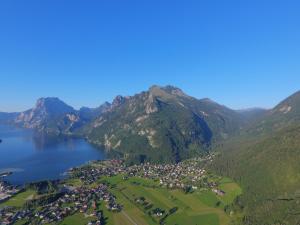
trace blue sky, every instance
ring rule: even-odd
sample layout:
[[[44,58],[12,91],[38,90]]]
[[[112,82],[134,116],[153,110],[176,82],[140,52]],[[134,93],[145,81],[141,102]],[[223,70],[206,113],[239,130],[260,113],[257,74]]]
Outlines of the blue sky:
[[[56,0],[30,1],[5,0],[0,2],[0,111],[20,111],[31,107],[39,97],[56,96],[75,107],[86,106],[94,107],[105,101],[111,101],[116,94],[131,95],[149,88],[152,84],[164,85],[171,84],[198,98],[208,97],[220,103],[236,109],[257,106],[269,108],[299,89],[300,81],[300,17],[299,10],[300,4],[295,1],[255,1],[230,1],[148,0],[102,0],[78,1]]]

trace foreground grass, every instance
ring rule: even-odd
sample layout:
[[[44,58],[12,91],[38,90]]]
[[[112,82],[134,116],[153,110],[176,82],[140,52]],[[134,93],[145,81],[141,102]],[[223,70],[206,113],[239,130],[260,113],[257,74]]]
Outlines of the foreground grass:
[[[86,219],[82,213],[77,213],[73,215],[68,217],[62,222],[61,221],[60,225],[85,225],[90,221],[96,218],[88,217]]]

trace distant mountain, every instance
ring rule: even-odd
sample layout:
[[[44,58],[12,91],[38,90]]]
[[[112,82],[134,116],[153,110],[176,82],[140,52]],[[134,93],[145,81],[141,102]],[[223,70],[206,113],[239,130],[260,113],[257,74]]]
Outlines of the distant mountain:
[[[236,110],[237,114],[238,112],[244,120],[246,122],[250,124],[256,122],[260,119],[267,114],[268,110],[267,109],[259,108],[247,108],[249,109]]]
[[[297,92],[280,103],[275,107],[267,112],[257,123],[253,125],[240,135],[230,140],[219,149],[222,153],[219,159],[217,159],[214,166],[216,171],[224,175],[232,177],[242,185],[244,194],[240,200],[245,207],[245,217],[244,224],[258,225],[263,224],[269,225],[274,224],[281,224],[292,225],[300,223],[300,207],[299,203],[300,193],[300,178],[299,180],[300,169],[300,92]]]
[[[0,123],[7,123],[5,124],[13,123],[14,119],[19,115],[19,113],[15,113],[14,111],[14,113],[0,112]]]
[[[210,146],[217,141],[225,139],[235,132],[239,130],[243,123],[242,119],[238,113],[224,106],[218,104],[208,99],[199,100],[189,96],[178,88],[170,86],[163,87],[153,86],[148,90],[130,97],[117,96],[111,106],[110,110],[100,116],[90,124],[88,136],[89,141],[93,143],[124,154],[129,158],[134,160],[171,161],[177,161],[195,154],[204,153],[208,151]]]
[[[108,111],[111,107],[112,105],[110,103],[106,102],[105,103],[96,108],[92,108],[84,107],[80,108],[80,111],[79,109],[78,113],[80,117],[80,118],[86,121],[90,121],[94,119],[103,113]]]
[[[76,111],[73,108],[57,98],[47,97],[49,98],[41,98],[37,100],[35,107],[19,114],[15,120],[15,123],[20,126],[27,128],[34,128],[38,130],[49,132],[59,133],[64,125],[64,120],[65,118],[71,121],[76,121],[75,115]]]
[[[34,108],[28,110],[20,113],[9,114],[5,113],[0,114],[0,123],[9,122],[18,126],[27,128],[36,129],[37,131],[54,134],[61,135],[84,135],[81,133],[77,133],[77,131],[80,131],[84,126],[92,121],[104,112],[105,112],[111,108],[111,104],[105,103],[97,108],[93,108],[83,107],[79,110],[76,110],[62,101],[58,98],[54,97],[47,97],[38,99]],[[1,122],[1,117],[3,119]]]

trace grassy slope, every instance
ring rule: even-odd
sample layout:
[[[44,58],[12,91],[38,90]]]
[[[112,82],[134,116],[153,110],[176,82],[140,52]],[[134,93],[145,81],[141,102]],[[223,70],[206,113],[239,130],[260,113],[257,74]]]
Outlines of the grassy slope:
[[[35,191],[28,189],[30,190],[27,190],[18,194],[11,198],[7,201],[0,204],[0,208],[6,206],[18,207],[22,207],[28,199],[33,197],[36,193]]]

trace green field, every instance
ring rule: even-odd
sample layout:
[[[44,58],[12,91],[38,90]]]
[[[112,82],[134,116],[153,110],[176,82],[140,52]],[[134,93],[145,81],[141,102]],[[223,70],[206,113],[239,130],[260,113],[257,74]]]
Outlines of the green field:
[[[127,180],[123,180],[120,176],[110,178],[102,179],[101,182],[105,181],[111,184],[111,191],[117,196],[118,202],[122,204],[124,207],[121,213],[103,212],[107,217],[107,225],[120,224],[128,225],[131,224],[147,225],[158,224],[161,217],[152,216],[148,215],[150,210],[145,210],[144,206],[136,202],[135,199],[143,197],[146,201],[146,202],[153,205],[152,209],[155,208],[160,208],[167,212],[171,209],[177,208],[176,212],[171,214],[165,220],[166,225],[183,225],[187,224],[192,225],[226,225],[230,223],[230,216],[224,212],[224,206],[231,203],[237,195],[241,193],[241,188],[230,180],[222,180],[220,188],[224,188],[226,194],[222,197],[215,195],[211,190],[203,191],[196,191],[190,194],[186,194],[180,190],[170,190],[159,187],[155,181],[138,178],[131,178]]]
[[[83,214],[79,213],[77,213],[73,215],[68,217],[62,222],[59,224],[64,225],[75,225],[73,224],[80,225],[85,225],[90,221],[96,218],[89,217],[85,218]]]
[[[32,198],[33,198],[36,193],[34,190],[30,190],[30,189],[23,192],[18,193],[18,194],[11,198],[7,201],[0,204],[0,208],[3,207],[7,206],[18,207],[22,207],[26,201]]]
[[[237,196],[242,194],[242,190],[237,183],[234,183],[231,179],[227,178],[223,178],[220,183],[220,189],[226,192],[226,194],[220,198],[225,204],[229,204],[233,202],[233,201]]]

